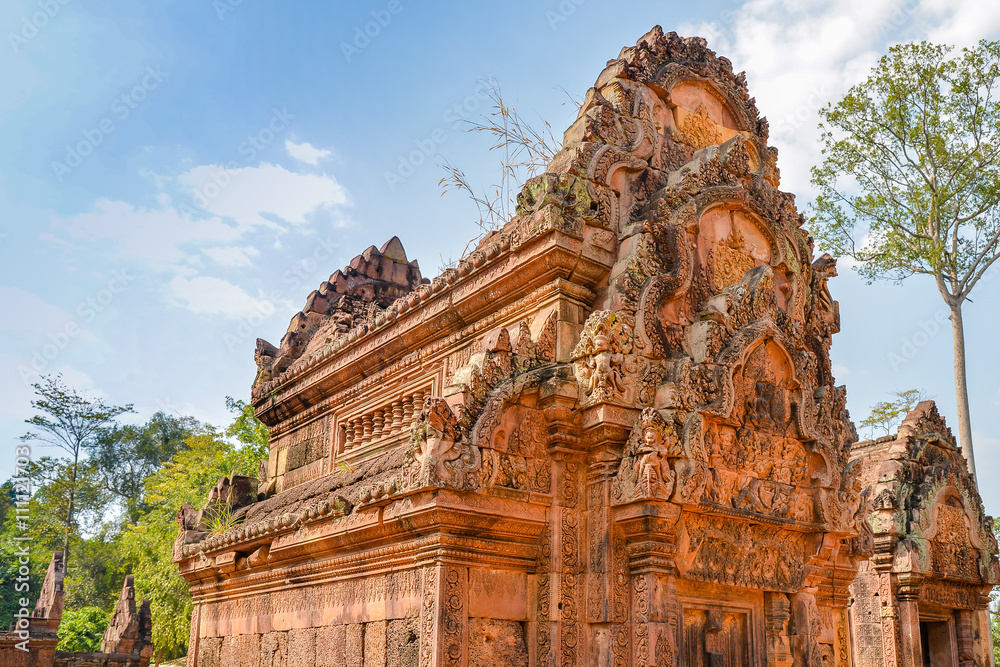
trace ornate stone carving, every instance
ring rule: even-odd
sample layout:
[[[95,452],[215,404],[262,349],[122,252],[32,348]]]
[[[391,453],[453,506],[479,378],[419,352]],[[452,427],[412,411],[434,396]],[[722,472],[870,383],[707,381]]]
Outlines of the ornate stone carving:
[[[573,351],[572,357],[575,364],[577,378],[581,386],[582,402],[588,404],[607,402],[626,402],[632,400],[635,381],[634,374],[637,369],[636,360],[632,352],[632,326],[622,316],[611,311],[597,311],[588,318],[579,342]]]
[[[472,488],[477,486],[479,481],[474,474],[479,470],[482,459],[479,448],[465,442],[462,429],[457,418],[446,401],[440,398],[428,398],[412,428],[410,462],[404,468],[403,479],[406,488],[417,488],[423,486],[443,486],[455,488]]]

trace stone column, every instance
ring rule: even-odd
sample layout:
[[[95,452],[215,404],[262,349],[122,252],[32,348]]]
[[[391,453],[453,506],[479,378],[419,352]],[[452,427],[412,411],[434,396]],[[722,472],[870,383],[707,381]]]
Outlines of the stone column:
[[[629,574],[628,581],[631,608],[627,626],[630,630],[631,655],[629,664],[638,666],[675,665],[678,657],[678,606],[676,588],[676,526],[681,511],[678,505],[661,500],[652,499],[615,507],[614,519],[629,547],[627,566]],[[617,544],[614,556],[619,557]]]
[[[406,396],[403,400],[403,415],[402,428],[409,429],[412,423],[414,410],[414,403],[413,396]]]
[[[792,667],[793,661],[788,637],[787,624],[790,617],[790,603],[786,594],[773,592],[765,592],[765,639],[767,651],[767,666],[772,667]]]
[[[882,651],[884,667],[905,667],[901,657],[902,649],[900,642],[899,612],[892,580],[893,575],[889,572],[879,572],[878,594],[881,606],[880,610],[882,643]]]
[[[392,403],[391,408],[392,419],[390,432],[393,434],[399,433],[402,428],[403,420],[403,406],[402,401],[397,400]]]
[[[954,613],[956,635],[958,654],[958,663],[959,667],[973,667],[975,663],[974,656],[973,611],[968,610],[959,610]]]
[[[923,664],[920,630],[918,600],[919,589],[918,582],[900,581],[897,591],[896,599],[898,603],[899,614],[898,618],[900,643],[899,663],[901,667],[912,665],[918,666]]]
[[[369,413],[364,415],[361,419],[363,429],[362,432],[362,444],[366,445],[370,443],[372,439],[373,427],[374,423],[373,420],[373,415]]]
[[[553,652],[560,667],[572,667],[586,664],[582,651],[586,642],[581,613],[583,607],[582,590],[583,558],[581,546],[583,542],[583,509],[585,501],[581,497],[581,483],[583,464],[578,456],[565,456],[556,462],[556,505],[553,509],[553,522],[556,527],[558,548],[553,550],[552,568],[556,573],[557,588],[553,592],[558,618],[553,639]]]
[[[546,448],[553,461],[553,505],[550,510],[551,541],[549,545],[546,572],[539,571],[539,578],[547,578],[540,583],[537,636],[537,662],[538,666],[581,667],[588,665],[585,650],[587,643],[584,584],[586,538],[585,523],[587,501],[585,484],[586,460],[574,413],[578,391],[576,383],[552,382],[541,391],[538,405],[544,412],[547,424]]]
[[[357,447],[363,444],[363,424],[361,418],[357,416],[351,423],[353,426],[353,430],[354,436],[352,442],[352,447]]]
[[[197,667],[198,663],[200,628],[200,618],[201,604],[193,604],[190,629],[187,662],[187,667]]]
[[[420,625],[421,644],[419,666],[424,667],[468,667],[468,611],[467,607],[468,589],[468,568],[449,563],[425,567],[423,571],[423,596]]]
[[[588,647],[585,664],[597,667],[610,667],[612,663],[612,650],[615,640],[613,636],[614,583],[612,523],[610,517],[610,480],[617,469],[616,449],[620,454],[621,443],[597,445],[591,452],[587,472],[587,503],[586,524],[587,538],[586,609],[585,618],[588,629]],[[627,613],[627,601],[618,600],[618,607]]]

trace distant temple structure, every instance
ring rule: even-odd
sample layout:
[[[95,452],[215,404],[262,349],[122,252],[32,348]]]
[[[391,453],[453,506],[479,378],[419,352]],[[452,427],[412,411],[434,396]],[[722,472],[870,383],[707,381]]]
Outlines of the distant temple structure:
[[[868,457],[858,457],[844,389],[835,383],[828,354],[840,315],[826,282],[837,273],[833,257],[815,257],[792,195],[780,191],[776,155],[742,75],[698,38],[684,39],[657,27],[609,63],[590,90],[557,155],[519,194],[516,215],[454,267],[428,282],[397,239],[365,251],[311,294],[277,347],[258,340],[252,405],[271,433],[271,451],[257,478],[224,478],[202,510],[183,508],[174,557],[194,596],[189,667],[602,666],[804,667],[911,664],[858,658],[849,618],[868,603],[850,589],[857,573],[896,565],[867,559],[895,548],[869,525]],[[234,510],[234,526],[213,535],[204,515]],[[983,520],[965,485],[959,495],[980,541]],[[995,545],[980,542],[984,568],[995,567]],[[905,609],[905,586],[890,587]]]
[[[7,632],[0,631],[0,667],[147,667],[153,652],[150,602],[144,599],[137,607],[133,577],[126,576],[119,599],[103,637],[98,652],[86,653],[56,650],[59,639],[57,634],[63,615],[65,594],[64,589],[65,568],[63,551],[55,551],[50,561],[40,594],[31,616],[23,622],[16,618]]]
[[[856,667],[894,667],[901,666],[965,667],[993,665],[991,638],[987,609],[991,589],[1000,582],[996,543],[991,519],[984,514],[982,502],[950,430],[932,402],[926,400],[909,413],[895,435],[855,444],[852,457],[860,462],[862,483],[870,490],[872,503],[869,521],[874,529],[875,556],[863,564],[850,590],[854,601],[850,607]]]

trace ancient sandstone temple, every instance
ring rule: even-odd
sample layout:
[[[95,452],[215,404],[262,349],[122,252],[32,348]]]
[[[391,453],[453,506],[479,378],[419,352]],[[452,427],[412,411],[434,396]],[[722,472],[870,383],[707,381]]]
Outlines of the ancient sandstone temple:
[[[223,503],[237,507],[242,522],[223,535],[208,535],[198,513],[185,509],[175,557],[195,596],[189,665],[418,666],[851,665],[847,588],[873,547],[856,465],[848,464],[855,433],[845,411],[845,390],[834,385],[828,352],[840,319],[826,280],[837,273],[831,257],[815,258],[792,195],[779,191],[775,151],[742,76],[698,39],[684,39],[656,28],[610,62],[589,92],[558,156],[520,192],[516,216],[457,266],[427,283],[396,240],[369,249],[312,294],[277,348],[260,341],[252,402],[271,432],[272,450],[256,497],[249,479],[222,480],[206,512]]]
[[[1000,581],[1000,570],[990,517],[985,516],[980,496],[952,434],[932,401],[919,403],[907,416],[895,435],[855,444],[852,456],[862,464],[862,481],[872,496],[870,521],[874,529],[875,554],[870,561],[861,564],[859,575],[851,586],[854,602],[850,609],[857,667],[931,666],[936,667],[988,667],[993,664],[987,608],[990,590]]]

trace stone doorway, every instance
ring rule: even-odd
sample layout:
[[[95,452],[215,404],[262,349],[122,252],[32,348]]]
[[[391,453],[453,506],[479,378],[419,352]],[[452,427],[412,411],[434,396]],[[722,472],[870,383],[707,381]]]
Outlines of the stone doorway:
[[[922,616],[919,624],[921,649],[923,667],[958,667],[957,643],[953,619],[940,617],[936,618],[928,618]]]

